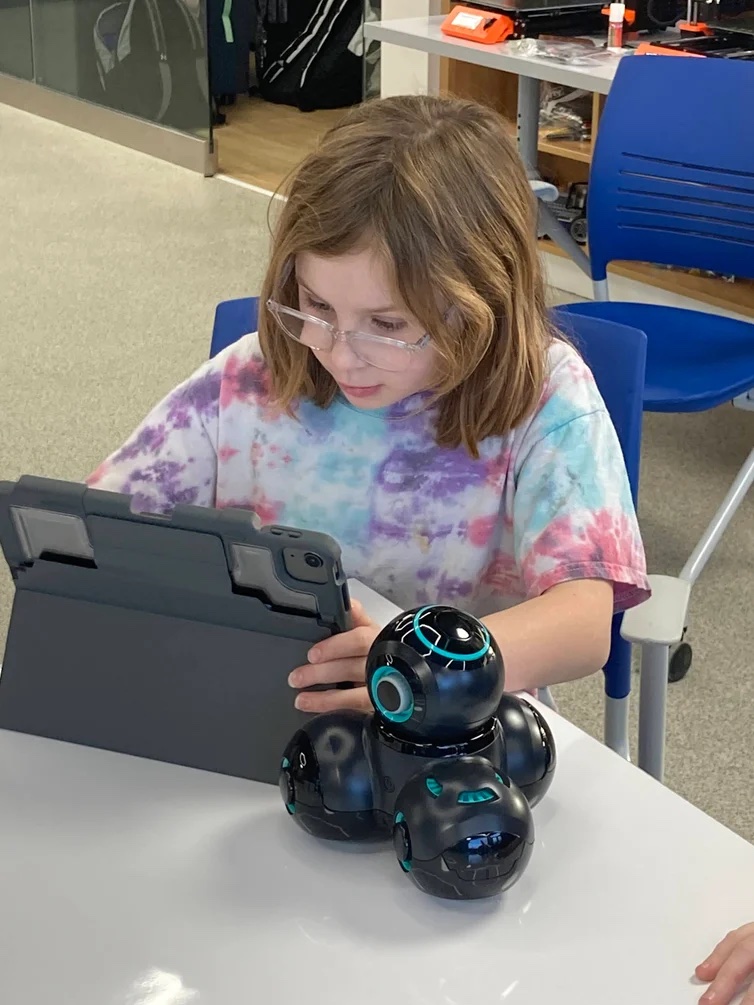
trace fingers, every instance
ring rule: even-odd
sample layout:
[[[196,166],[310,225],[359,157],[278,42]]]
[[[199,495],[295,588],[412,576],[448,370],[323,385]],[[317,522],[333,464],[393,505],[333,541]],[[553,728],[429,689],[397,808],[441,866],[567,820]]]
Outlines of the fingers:
[[[362,625],[349,631],[334,635],[318,643],[309,651],[308,658],[311,664],[321,664],[335,660],[357,657],[366,657],[377,633],[377,629],[369,625]]]
[[[365,686],[348,690],[334,690],[322,692],[309,692],[299,695],[296,701],[296,707],[303,711],[317,713],[346,709],[353,709],[365,712],[370,712],[374,710]]]
[[[746,982],[754,973],[754,933],[743,933],[739,931],[728,936],[716,949],[707,961],[698,968],[697,975],[709,981],[708,973],[714,970],[714,979],[700,1000],[703,1005],[728,1005]]]
[[[715,978],[700,1000],[705,1005],[728,1005],[754,970],[754,945],[748,945],[744,942],[738,945],[721,965]]]
[[[365,661],[363,657],[355,657],[348,659],[341,659],[314,666],[310,665],[298,668],[291,673],[288,679],[290,686],[297,688],[307,688],[317,685],[329,685],[348,681],[363,684],[365,680]]]
[[[290,686],[299,689],[310,688],[317,685],[330,685],[345,682],[363,684],[365,680],[367,655],[380,629],[366,614],[361,604],[354,600],[352,614],[355,627],[349,631],[334,635],[317,643],[308,653],[309,664],[293,669],[288,679]],[[308,711],[326,711],[334,708],[353,707],[355,690],[340,693],[340,701],[333,704],[334,698],[322,701],[322,695],[302,694],[296,699],[296,707]],[[368,709],[372,707],[367,697]],[[363,707],[363,703],[354,707]]]
[[[696,969],[697,976],[703,980],[710,980],[714,978],[723,962],[729,957],[735,947],[742,941],[754,935],[754,925],[747,925],[730,932],[718,944],[713,951]]]
[[[353,628],[372,626],[377,627],[365,610],[362,604],[357,600],[353,599],[351,602],[351,616]]]

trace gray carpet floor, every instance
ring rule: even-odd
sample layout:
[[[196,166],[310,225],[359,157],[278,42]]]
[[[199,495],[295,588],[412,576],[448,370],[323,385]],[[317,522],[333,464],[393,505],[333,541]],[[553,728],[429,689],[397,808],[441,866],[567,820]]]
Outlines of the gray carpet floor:
[[[214,307],[218,301],[258,291],[267,248],[266,201],[258,195],[218,180],[208,180],[0,105],[0,479],[27,473],[79,480],[122,440],[155,402],[206,357]],[[670,687],[667,784],[740,834],[754,841],[754,728],[754,497],[751,493],[694,591],[690,629],[695,662],[687,680]],[[727,407],[694,416],[646,416],[640,515],[652,572],[678,572],[754,442],[754,416]],[[588,732],[601,737],[602,705],[601,679],[596,678],[556,689],[561,711]],[[10,579],[0,570],[0,641],[4,634],[11,601]]]

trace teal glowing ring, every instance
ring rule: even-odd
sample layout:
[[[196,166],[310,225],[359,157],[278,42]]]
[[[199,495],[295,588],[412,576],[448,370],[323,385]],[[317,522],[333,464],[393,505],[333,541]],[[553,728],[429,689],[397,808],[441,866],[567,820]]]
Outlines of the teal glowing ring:
[[[408,721],[413,715],[415,708],[415,703],[412,693],[410,706],[405,710],[394,712],[386,709],[377,694],[377,687],[381,681],[392,675],[400,679],[406,687],[410,687],[405,678],[394,666],[382,666],[373,675],[370,682],[370,693],[375,706],[378,712],[389,721],[395,723],[402,723]]]
[[[443,657],[462,662],[470,662],[481,658],[487,654],[490,648],[490,638],[489,633],[484,625],[481,626],[486,640],[484,647],[475,653],[471,654],[459,654],[444,650],[438,647],[428,640],[419,626],[419,619],[428,608],[424,607],[418,611],[414,618],[413,625],[413,629],[422,644],[426,645],[431,651]]]

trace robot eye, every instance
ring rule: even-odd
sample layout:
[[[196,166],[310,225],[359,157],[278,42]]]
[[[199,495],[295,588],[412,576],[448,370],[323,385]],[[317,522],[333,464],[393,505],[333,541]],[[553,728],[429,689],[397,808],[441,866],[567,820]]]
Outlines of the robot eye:
[[[377,710],[384,718],[393,723],[402,723],[411,718],[415,707],[414,697],[409,683],[403,675],[393,667],[385,666],[380,668],[374,673],[370,684],[371,696]]]
[[[439,798],[443,790],[442,784],[433,777],[426,778],[426,786],[431,795],[435,798]]]

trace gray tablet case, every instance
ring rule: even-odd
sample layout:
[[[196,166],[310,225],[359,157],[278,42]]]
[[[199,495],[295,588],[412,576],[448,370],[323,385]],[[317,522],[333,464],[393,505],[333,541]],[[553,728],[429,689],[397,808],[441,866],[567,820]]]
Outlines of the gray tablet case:
[[[129,497],[90,489],[83,485],[26,477],[16,483],[0,482],[0,543],[17,587],[0,679],[0,727],[275,784],[282,750],[306,715],[295,710],[287,676],[293,668],[304,663],[311,644],[349,627],[349,601],[337,544],[328,536],[282,527],[255,528],[249,511],[178,507],[169,518],[132,514]]]

